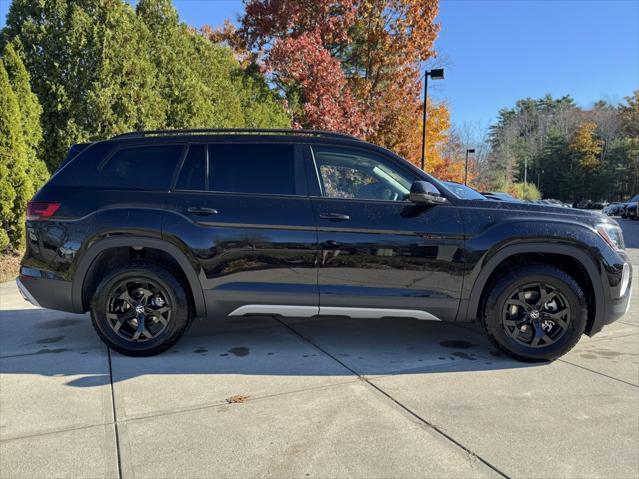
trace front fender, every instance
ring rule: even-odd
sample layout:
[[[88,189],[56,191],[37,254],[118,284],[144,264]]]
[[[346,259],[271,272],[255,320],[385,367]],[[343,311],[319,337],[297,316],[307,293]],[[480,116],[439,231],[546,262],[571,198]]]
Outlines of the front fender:
[[[487,229],[481,234],[467,240],[466,250],[469,269],[465,278],[458,321],[471,321],[477,318],[484,289],[491,275],[503,261],[514,255],[529,253],[543,253],[569,256],[578,261],[586,272],[592,284],[595,296],[595,317],[592,329],[596,332],[599,325],[603,324],[606,309],[605,276],[602,266],[615,264],[615,254],[593,229],[578,223],[553,221],[542,221],[526,219],[526,221],[512,221],[495,224]]]

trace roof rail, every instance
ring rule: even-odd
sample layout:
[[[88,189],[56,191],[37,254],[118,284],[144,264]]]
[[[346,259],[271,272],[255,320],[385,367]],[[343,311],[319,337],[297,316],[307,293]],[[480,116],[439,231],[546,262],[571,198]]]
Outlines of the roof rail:
[[[343,138],[361,141],[360,139],[348,134],[334,132],[321,130],[299,129],[230,129],[175,129],[153,130],[143,130],[126,133],[114,136],[112,139],[125,138],[139,138],[148,136],[161,135],[201,134],[208,134],[212,135],[219,134],[263,134],[286,135],[313,136],[324,137]]]

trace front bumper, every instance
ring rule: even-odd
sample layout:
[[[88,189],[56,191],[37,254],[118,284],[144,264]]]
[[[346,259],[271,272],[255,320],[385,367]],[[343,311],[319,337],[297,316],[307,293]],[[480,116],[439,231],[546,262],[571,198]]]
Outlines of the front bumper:
[[[628,312],[630,307],[633,287],[632,280],[632,266],[629,258],[626,254],[622,254],[624,261],[622,280],[615,288],[608,287],[605,302],[604,316],[594,323],[590,335],[597,333],[606,325],[618,320]],[[626,284],[624,286],[623,275],[627,278]]]

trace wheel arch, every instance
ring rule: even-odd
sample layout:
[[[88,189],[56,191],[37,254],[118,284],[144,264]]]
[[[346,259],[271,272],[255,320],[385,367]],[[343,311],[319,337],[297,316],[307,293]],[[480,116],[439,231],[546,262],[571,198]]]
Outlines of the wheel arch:
[[[592,310],[593,314],[589,316],[586,333],[590,332],[594,324],[599,322],[604,315],[605,307],[605,298],[602,281],[599,270],[594,260],[587,253],[575,246],[544,243],[527,243],[507,246],[495,253],[483,266],[475,280],[468,301],[468,305],[465,315],[466,320],[471,320],[479,317],[481,313],[482,301],[486,294],[493,274],[505,263],[518,256],[525,255],[542,255],[563,256],[575,261],[582,269],[590,283],[591,289],[590,293],[594,293],[594,304]]]
[[[80,260],[74,274],[72,290],[72,302],[74,310],[78,312],[86,312],[87,308],[84,299],[84,293],[87,280],[98,259],[103,253],[120,248],[142,249],[147,248],[162,251],[172,258],[180,269],[191,291],[196,317],[206,317],[206,306],[200,280],[193,266],[186,256],[177,246],[158,238],[128,236],[110,237],[96,241],[84,254]]]

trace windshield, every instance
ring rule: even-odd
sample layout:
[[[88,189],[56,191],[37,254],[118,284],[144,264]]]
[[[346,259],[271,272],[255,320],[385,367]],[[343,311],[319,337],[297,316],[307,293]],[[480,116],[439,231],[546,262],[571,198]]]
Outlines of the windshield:
[[[486,200],[486,198],[478,192],[468,186],[453,182],[442,182],[456,197],[460,199],[471,200]]]

